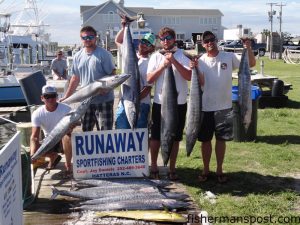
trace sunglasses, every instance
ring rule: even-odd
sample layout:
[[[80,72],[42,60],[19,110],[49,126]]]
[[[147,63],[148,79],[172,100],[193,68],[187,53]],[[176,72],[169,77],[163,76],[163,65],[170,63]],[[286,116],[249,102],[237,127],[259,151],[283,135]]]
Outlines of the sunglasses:
[[[171,35],[168,35],[164,37],[160,37],[160,40],[163,41],[167,40],[168,41],[173,39],[175,38]]]
[[[57,54],[59,56],[63,54]]]
[[[89,35],[87,36],[81,36],[81,39],[84,40],[92,40],[96,37],[93,35]]]
[[[57,96],[57,94],[47,94],[45,95],[42,96],[46,99],[50,99],[58,97]]]
[[[207,44],[210,42],[215,42],[216,38],[214,37],[211,38],[203,40],[204,43]]]
[[[144,39],[143,39],[139,42],[142,44],[148,46],[146,47],[151,47],[152,45],[150,42]]]

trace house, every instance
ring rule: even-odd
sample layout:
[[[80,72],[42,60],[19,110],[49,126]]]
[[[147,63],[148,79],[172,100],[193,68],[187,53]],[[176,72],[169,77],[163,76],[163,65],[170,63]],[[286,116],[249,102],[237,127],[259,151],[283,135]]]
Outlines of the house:
[[[157,9],[150,7],[125,7],[124,0],[119,0],[118,3],[112,0],[110,0],[96,6],[89,6],[85,5],[80,6],[80,11],[82,22],[82,26],[91,25],[97,30],[99,37],[98,37],[102,42],[107,41],[112,44],[115,36],[121,28],[120,17],[117,12],[131,16],[136,16],[140,17],[142,15],[146,22],[146,26],[143,30],[139,29],[136,21],[131,23],[131,28],[133,35],[133,39],[138,39],[144,32],[150,32],[157,34],[161,27],[166,26],[173,28],[176,32],[177,36],[176,39],[184,41],[193,39],[195,41],[200,40],[200,36],[204,31],[209,30],[215,33],[219,38],[223,38],[222,13],[217,9]]]

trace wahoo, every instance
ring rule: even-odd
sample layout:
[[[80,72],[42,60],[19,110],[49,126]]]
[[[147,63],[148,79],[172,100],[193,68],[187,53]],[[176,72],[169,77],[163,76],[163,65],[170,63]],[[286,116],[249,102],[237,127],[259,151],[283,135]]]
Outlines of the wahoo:
[[[192,152],[198,136],[202,121],[201,115],[202,103],[202,92],[199,81],[199,76],[198,72],[197,67],[196,67],[192,69],[191,81],[190,86],[190,92],[187,111],[186,132],[186,148],[187,156],[190,156],[191,152]]]
[[[175,79],[172,67],[172,65],[165,70],[163,85],[162,90],[161,115],[161,129],[160,134],[161,148],[161,152],[163,160],[164,165],[167,165],[170,157],[173,145],[178,127],[178,123],[177,100],[178,95],[176,87]]]
[[[239,101],[241,119],[244,126],[245,131],[246,133],[248,129],[251,121],[252,109],[251,88],[251,77],[249,63],[248,54],[248,50],[244,48],[242,54],[238,75],[238,96],[239,94],[238,103]]]
[[[113,89],[120,85],[121,84],[131,76],[128,74],[119,74],[121,75],[107,76],[100,79],[96,80],[90,84],[80,89],[63,101],[61,102],[68,104],[74,103],[77,102],[81,102],[87,98],[93,96],[97,95],[98,92],[102,90],[108,90]]]
[[[92,98],[92,96],[81,103],[78,108],[72,110],[68,113],[60,120],[49,134],[47,137],[45,137],[41,145],[31,158],[32,160],[36,160],[37,159],[46,153],[54,147],[63,137],[68,131],[70,127],[76,123],[85,113],[90,105]]]
[[[126,22],[124,33],[123,43],[122,50],[122,72],[126,74],[131,74],[131,77],[127,80],[121,86],[122,95],[120,100],[123,101],[124,106],[126,115],[129,123],[132,129],[136,128],[139,113],[140,99],[139,94],[140,96],[140,74],[138,65],[138,61],[131,34],[130,28],[130,24],[133,20],[124,15],[121,15],[122,18],[125,18]]]

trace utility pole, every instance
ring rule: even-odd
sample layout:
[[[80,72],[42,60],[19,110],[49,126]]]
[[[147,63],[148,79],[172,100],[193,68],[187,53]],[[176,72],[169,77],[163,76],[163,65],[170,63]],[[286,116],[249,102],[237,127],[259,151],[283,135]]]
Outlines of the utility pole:
[[[267,3],[267,5],[270,5],[271,9],[268,13],[270,24],[271,22],[270,38],[270,47],[269,45],[270,53],[269,58],[272,59],[273,57],[273,17],[276,13],[275,9],[274,11],[273,9],[273,5],[275,5],[278,3]]]
[[[279,59],[282,59],[282,46],[283,42],[282,31],[282,7],[287,5],[281,3],[279,4],[277,4],[275,5],[280,7],[279,15],[278,17],[280,25],[279,28],[280,39],[279,54]]]

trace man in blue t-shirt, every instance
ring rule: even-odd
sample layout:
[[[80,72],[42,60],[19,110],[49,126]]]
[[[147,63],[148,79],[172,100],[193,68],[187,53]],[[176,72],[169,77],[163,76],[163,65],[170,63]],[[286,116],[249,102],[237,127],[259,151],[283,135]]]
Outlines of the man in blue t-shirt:
[[[73,59],[72,74],[69,86],[64,97],[59,101],[62,101],[74,93],[80,82],[82,87],[85,86],[102,77],[115,74],[115,67],[111,53],[96,45],[96,30],[90,26],[86,26],[81,29],[80,34],[81,40],[84,47],[80,51],[76,53]],[[111,130],[113,125],[113,109],[114,95],[113,90],[109,91],[100,91],[98,96],[94,97],[90,106],[83,118],[82,125],[82,131],[91,131],[98,122],[100,130]]]

